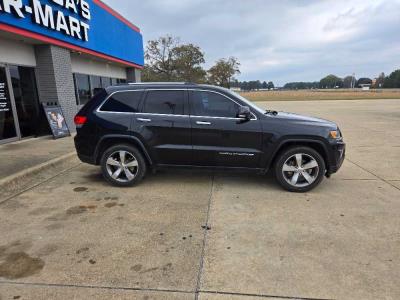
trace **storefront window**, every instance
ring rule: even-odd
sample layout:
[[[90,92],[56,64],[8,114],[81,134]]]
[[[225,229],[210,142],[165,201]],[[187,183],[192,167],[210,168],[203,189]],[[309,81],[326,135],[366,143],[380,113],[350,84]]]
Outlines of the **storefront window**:
[[[12,85],[17,112],[20,131],[22,137],[37,135],[40,126],[40,110],[38,96],[36,88],[36,82],[34,68],[18,66],[9,66],[12,84]]]
[[[111,79],[108,77],[102,77],[101,80],[103,89],[104,88],[109,87],[111,84]]]
[[[112,86],[117,85],[117,79],[115,78],[111,78],[111,85],[114,85]]]
[[[6,69],[0,65],[0,141],[6,139],[13,138],[17,136],[14,119],[11,104],[11,100],[7,82]]]
[[[83,105],[87,103],[91,97],[91,91],[89,77],[88,75],[78,74],[74,74],[75,80],[77,99],[77,105]]]
[[[101,78],[100,76],[95,76],[91,75],[90,78],[91,86],[92,96],[94,96],[102,89]]]
[[[98,92],[102,89],[114,85],[121,83],[125,83],[127,81],[124,79],[106,77],[102,77],[93,75],[88,75],[75,73],[74,76],[75,86],[77,97],[77,105],[83,105],[87,103],[90,99],[92,97]]]

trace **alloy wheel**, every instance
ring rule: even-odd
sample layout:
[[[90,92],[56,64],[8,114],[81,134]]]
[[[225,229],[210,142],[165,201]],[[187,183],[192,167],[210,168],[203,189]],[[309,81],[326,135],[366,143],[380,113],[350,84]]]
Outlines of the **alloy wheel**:
[[[318,163],[315,158],[310,155],[303,153],[298,153],[291,156],[287,159],[283,165],[282,169],[282,173],[284,178],[286,182],[295,187],[306,187],[310,185],[317,179],[319,172],[319,167]]]
[[[106,168],[108,173],[111,178],[117,181],[122,182],[130,182],[135,178],[137,174],[139,169],[139,165],[137,160],[133,154],[127,151],[121,150],[112,153],[106,160]]]

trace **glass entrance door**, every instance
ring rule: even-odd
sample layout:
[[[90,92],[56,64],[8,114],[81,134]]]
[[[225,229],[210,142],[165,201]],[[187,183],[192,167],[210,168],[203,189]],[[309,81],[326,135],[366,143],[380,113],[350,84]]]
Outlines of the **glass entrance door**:
[[[42,119],[41,117],[35,79],[34,68],[30,67],[16,66],[10,65],[9,68],[13,92],[18,119],[19,130],[22,138],[39,135],[40,126]]]
[[[0,143],[13,140],[14,139],[18,139],[18,135],[16,123],[15,112],[13,108],[10,91],[9,77],[7,74],[7,70],[4,65],[0,65]]]

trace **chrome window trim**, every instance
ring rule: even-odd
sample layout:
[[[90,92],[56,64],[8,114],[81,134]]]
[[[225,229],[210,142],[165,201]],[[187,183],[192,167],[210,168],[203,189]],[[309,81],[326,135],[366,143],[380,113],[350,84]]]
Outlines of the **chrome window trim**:
[[[186,91],[189,89],[181,88],[173,88],[169,89],[163,88],[146,88],[145,91]]]
[[[228,99],[233,102],[239,106],[244,106],[239,103],[231,98],[219,92],[210,90],[203,89],[189,88],[172,88],[174,89],[156,88],[153,89],[144,89],[126,90],[116,91],[107,96],[105,100],[100,104],[96,110],[96,112],[100,113],[123,114],[131,114],[135,115],[140,114],[144,115],[167,116],[189,117],[200,118],[226,119],[235,120],[242,120],[241,118],[227,117],[209,116],[187,115],[163,114],[152,113],[136,112],[116,112],[102,111],[101,108],[106,102],[111,97],[116,93],[129,92],[135,92],[158,91],[190,91],[209,92],[213,93],[218,94]],[[251,111],[253,118],[250,119],[250,121],[254,121],[258,120],[257,116]]]
[[[196,118],[204,118],[217,119],[221,119],[238,120],[243,120],[242,118],[226,117],[209,116],[203,116],[191,115],[191,117]],[[255,119],[250,119],[250,121],[253,121],[257,119]]]
[[[161,116],[169,116],[173,117],[171,116],[180,117],[190,117],[190,115],[173,114],[166,114],[152,113],[148,113],[139,112],[135,113],[131,113],[131,114],[138,115],[143,115],[147,116],[145,115]]]

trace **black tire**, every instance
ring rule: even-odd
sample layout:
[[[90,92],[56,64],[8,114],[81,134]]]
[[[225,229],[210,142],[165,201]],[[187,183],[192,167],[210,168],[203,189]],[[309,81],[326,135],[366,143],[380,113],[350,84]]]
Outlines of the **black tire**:
[[[110,183],[114,185],[123,187],[135,185],[141,181],[147,172],[147,168],[145,160],[141,152],[135,147],[131,145],[125,144],[117,144],[119,145],[112,146],[105,150],[102,156],[100,161],[102,173],[104,178]],[[119,153],[124,153],[124,160],[123,158],[125,164],[121,164],[121,154]],[[119,173],[118,178],[113,178],[112,174],[116,175],[119,169],[122,169]],[[113,164],[107,163],[109,158],[113,159],[114,162],[110,161]],[[132,179],[130,175],[135,175]],[[119,163],[119,165],[112,165],[115,164]]]
[[[303,146],[295,146],[285,150],[279,154],[275,164],[275,176],[279,184],[288,191],[301,193],[306,192],[311,190],[320,184],[324,177],[326,170],[324,159],[318,152],[311,148]],[[298,166],[298,161],[302,161],[300,168]],[[310,166],[316,166],[311,169]],[[293,182],[297,182],[294,185]]]

